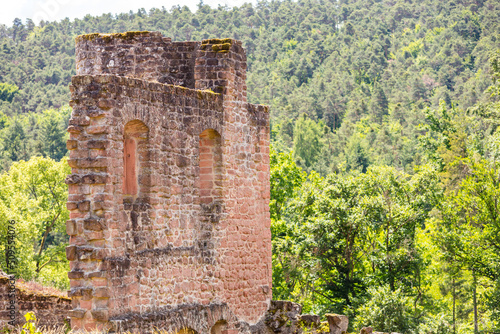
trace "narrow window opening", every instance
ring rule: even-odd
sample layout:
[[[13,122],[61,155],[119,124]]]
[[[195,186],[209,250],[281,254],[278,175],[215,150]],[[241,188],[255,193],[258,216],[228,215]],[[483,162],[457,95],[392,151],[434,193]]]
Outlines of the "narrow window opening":
[[[123,191],[124,195],[136,195],[138,190],[137,169],[136,152],[137,154],[137,144],[135,138],[126,138],[124,141],[124,174],[125,174],[123,187]]]
[[[138,151],[141,141],[147,140],[148,128],[143,122],[136,120],[126,123],[124,130],[124,138],[123,151],[124,155],[123,160],[124,164],[123,187],[123,194],[129,196],[134,196],[138,194],[139,188],[139,177],[141,162],[138,158],[140,155]]]
[[[200,179],[200,199],[202,204],[209,204],[222,197],[222,157],[221,138],[218,132],[212,129],[207,129],[200,134],[200,151],[199,155]]]

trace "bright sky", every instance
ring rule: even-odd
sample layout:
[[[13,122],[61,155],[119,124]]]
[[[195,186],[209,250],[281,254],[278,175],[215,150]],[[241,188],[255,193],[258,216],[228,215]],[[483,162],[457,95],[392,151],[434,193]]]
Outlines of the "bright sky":
[[[13,21],[16,17],[21,19],[24,23],[27,18],[31,18],[37,25],[40,20],[57,21],[69,17],[70,19],[79,18],[83,18],[86,14],[97,15],[105,13],[110,13],[114,14],[132,11],[136,12],[140,8],[145,8],[147,11],[153,7],[160,8],[164,6],[167,10],[176,5],[187,5],[192,11],[196,10],[199,0],[143,0],[139,1],[129,0],[26,0],[7,0],[2,2],[2,8],[0,11],[0,24],[11,26]],[[213,7],[220,5],[227,5],[230,7],[239,6],[246,2],[255,3],[255,0],[205,0],[202,2]]]

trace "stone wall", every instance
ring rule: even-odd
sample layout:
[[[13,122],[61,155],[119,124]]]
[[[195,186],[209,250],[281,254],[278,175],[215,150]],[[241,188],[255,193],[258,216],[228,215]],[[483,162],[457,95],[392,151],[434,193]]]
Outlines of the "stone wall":
[[[73,111],[69,127],[70,137],[68,144],[72,173],[68,178],[70,220],[66,223],[71,245],[67,249],[73,309],[70,313],[73,329],[114,328],[141,331],[161,326],[164,316],[176,310],[202,310],[199,315],[206,325],[218,330],[239,331],[262,320],[271,300],[271,245],[269,203],[269,115],[267,107],[247,103],[245,82],[246,58],[240,42],[232,40],[208,40],[200,42],[173,43],[158,33],[139,32],[107,35],[94,34],[77,37],[77,74],[70,85]],[[179,331],[181,325],[193,329],[197,323],[185,322],[170,324],[172,331]],[[184,86],[169,85],[170,81]],[[207,311],[213,316],[204,318]]]
[[[34,291],[29,290],[19,282],[16,282],[16,301],[15,318],[18,326],[24,324],[24,314],[30,311],[34,312],[37,318],[40,327],[62,327],[68,324],[67,317],[69,311],[72,307],[70,298],[58,295]],[[11,292],[9,280],[9,276],[3,275],[0,271],[0,329],[7,327],[11,320],[10,303],[9,293]]]
[[[134,313],[126,314],[119,319],[113,321],[113,331],[120,332],[133,331],[143,333],[152,332],[155,328],[159,328],[167,333],[178,333],[180,328],[190,329],[189,333],[204,333],[219,334],[230,333],[253,334],[347,334],[348,319],[345,315],[326,314],[323,320],[318,315],[302,314],[302,305],[288,301],[271,301],[268,311],[257,323],[252,325],[238,319],[225,303],[205,305],[182,305],[165,309],[159,312],[149,312],[141,314]]]
[[[170,38],[163,37],[159,32],[129,32],[121,34],[93,34],[78,36],[76,40],[76,62],[77,74],[82,75],[111,74],[183,86],[189,88],[194,88],[194,65],[196,53],[201,43],[197,42],[176,42],[172,43]]]

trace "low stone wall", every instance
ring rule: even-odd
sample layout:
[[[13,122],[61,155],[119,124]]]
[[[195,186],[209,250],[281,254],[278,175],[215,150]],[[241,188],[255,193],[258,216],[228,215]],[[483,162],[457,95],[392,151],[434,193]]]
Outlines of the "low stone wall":
[[[225,303],[214,303],[206,305],[191,305],[187,304],[174,307],[167,307],[147,313],[127,313],[110,319],[112,326],[110,333],[151,333],[158,329],[168,333],[225,334],[237,333],[252,334],[327,334],[342,334],[347,332],[348,320],[346,316],[333,314],[326,314],[324,322],[318,315],[302,314],[302,305],[287,301],[272,301],[269,309],[263,319],[253,326],[239,320]],[[52,328],[65,326],[67,322],[67,316],[72,307],[70,298],[31,291],[16,283],[16,293],[18,309],[16,313],[17,325],[24,324],[24,314],[30,311],[34,312],[38,321],[38,327]],[[0,274],[0,329],[8,326],[10,320],[9,301],[9,278]]]
[[[56,295],[52,295],[29,290],[21,284],[16,282],[16,308],[15,313],[16,325],[21,325],[25,323],[24,316],[27,312],[32,311],[35,313],[39,327],[63,327],[67,322],[67,317],[68,313],[72,308],[70,298]],[[11,319],[11,306],[9,295],[11,287],[8,276],[0,274],[0,329],[8,326]]]
[[[326,314],[324,322],[319,315],[302,314],[302,305],[288,301],[272,301],[269,309],[262,324],[251,333],[268,334],[272,333],[293,334],[301,334],[305,333],[312,334],[328,333],[333,334],[342,334],[347,333],[348,323],[348,319],[345,315],[331,314]]]
[[[118,333],[152,333],[156,328],[169,333],[224,334],[240,333],[245,334],[339,334],[347,333],[348,319],[345,315],[327,314],[323,322],[319,315],[302,314],[302,305],[287,301],[271,301],[271,305],[263,319],[254,325],[250,325],[243,321],[239,320],[225,303],[213,303],[206,305],[194,305],[186,304],[173,307],[167,307],[143,314],[135,313],[124,314],[110,319],[112,326],[111,332]]]

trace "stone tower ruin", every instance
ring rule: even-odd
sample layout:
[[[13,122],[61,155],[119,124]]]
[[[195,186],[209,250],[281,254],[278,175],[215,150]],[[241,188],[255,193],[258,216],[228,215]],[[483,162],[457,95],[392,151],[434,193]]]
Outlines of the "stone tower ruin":
[[[156,328],[175,333],[246,333],[263,318],[271,300],[271,244],[269,202],[269,107],[247,103],[246,95],[246,56],[240,42],[232,39],[215,39],[198,42],[174,42],[156,32],[131,32],[122,34],[94,34],[78,36],[76,40],[76,73],[70,86],[73,111],[68,130],[71,136],[67,143],[72,171],[68,178],[70,220],[66,223],[71,245],[66,250],[70,266],[71,325],[73,329],[149,332]]]

